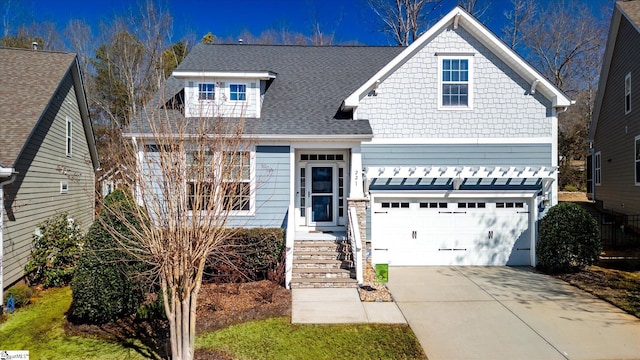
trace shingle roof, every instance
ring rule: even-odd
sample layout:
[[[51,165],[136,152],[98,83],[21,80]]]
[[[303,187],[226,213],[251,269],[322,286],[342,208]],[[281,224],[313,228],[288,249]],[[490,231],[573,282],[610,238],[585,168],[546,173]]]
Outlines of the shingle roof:
[[[299,46],[228,44],[198,44],[177,68],[178,71],[217,71],[222,72],[245,71],[270,71],[278,74],[265,93],[260,119],[246,119],[254,133],[267,135],[370,135],[372,131],[368,121],[340,119],[339,111],[343,100],[401,52],[404,47],[330,46]],[[166,85],[167,95],[177,92],[175,79],[170,78]]]
[[[628,19],[635,24],[636,28],[640,27],[640,1],[636,0],[632,1],[621,1],[617,2],[618,5],[625,14]]]
[[[37,123],[61,81],[69,69],[75,58],[75,54],[21,49],[0,48],[0,165],[9,167],[13,166],[31,132]]]

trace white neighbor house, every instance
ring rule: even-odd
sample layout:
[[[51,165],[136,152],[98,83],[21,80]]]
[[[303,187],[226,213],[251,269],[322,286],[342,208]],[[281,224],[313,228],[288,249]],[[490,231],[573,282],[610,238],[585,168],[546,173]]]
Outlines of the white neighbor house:
[[[303,281],[296,274],[294,256],[306,239],[333,241],[347,236],[351,241],[354,259],[360,259],[361,240],[371,240],[371,262],[393,265],[535,265],[536,226],[545,209],[557,203],[557,113],[572,105],[569,99],[483,25],[457,6],[409,47],[220,45],[198,44],[168,80],[165,92],[172,101],[183,102],[185,116],[212,116],[245,117],[255,145],[248,152],[250,189],[228,220],[231,226],[282,227],[287,229],[287,287]],[[141,127],[128,135],[142,139],[150,135]],[[354,262],[357,281],[361,281],[361,261]],[[319,276],[331,282],[332,274]]]

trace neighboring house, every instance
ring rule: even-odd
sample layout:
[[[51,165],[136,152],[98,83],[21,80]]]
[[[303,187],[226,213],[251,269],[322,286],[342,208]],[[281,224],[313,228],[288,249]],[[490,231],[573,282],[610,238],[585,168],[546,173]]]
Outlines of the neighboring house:
[[[572,104],[569,99],[472,16],[457,6],[409,47],[217,45],[198,44],[173,73],[166,86],[167,99],[184,103],[184,116],[245,116],[255,146],[250,151],[250,197],[246,207],[230,215],[230,226],[283,227],[287,229],[287,286],[291,285],[293,258],[305,239],[338,239],[350,225],[371,241],[372,262],[394,265],[536,265],[535,248],[537,222],[546,208],[557,203],[557,113]],[[128,135],[137,139],[150,138],[140,127]],[[357,271],[362,265],[356,260]]]
[[[57,213],[65,212],[86,230],[94,220],[94,169],[98,167],[98,162],[93,133],[77,58],[75,54],[19,49],[0,48],[0,241],[2,245],[0,255],[0,289],[4,289],[22,278],[25,265],[29,259],[34,232],[39,223]]]
[[[591,144],[589,159],[588,184],[592,184],[591,189],[592,197],[601,208],[618,213],[630,215],[640,214],[640,91],[633,89],[633,83],[640,84],[640,1],[618,1],[615,6],[608,38],[590,130],[589,140]]]
[[[129,174],[129,169],[124,165],[120,164],[102,173],[98,178],[99,191],[103,198],[107,196],[116,190],[125,190],[126,186],[125,184],[130,184],[134,182],[134,180]]]

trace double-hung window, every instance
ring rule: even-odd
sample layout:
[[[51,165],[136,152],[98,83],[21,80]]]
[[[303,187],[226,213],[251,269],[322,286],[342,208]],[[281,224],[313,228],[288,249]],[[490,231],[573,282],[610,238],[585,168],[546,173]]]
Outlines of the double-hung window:
[[[594,179],[595,185],[601,185],[601,175],[602,177],[601,170],[601,152],[596,152],[594,156]]]
[[[198,99],[201,100],[215,100],[215,84],[213,83],[201,83],[199,84],[198,85]]]
[[[238,214],[249,214],[253,206],[253,198],[252,155],[251,151],[206,152],[192,153],[187,155],[188,162],[186,187],[187,197],[187,209],[193,211],[204,211],[216,209],[220,209]],[[216,204],[216,200],[221,202]]]
[[[438,104],[440,109],[470,109],[472,106],[472,56],[439,56],[439,97]]]
[[[230,84],[229,86],[230,96],[231,97],[229,97],[231,101],[246,101],[246,84]]]
[[[625,94],[624,98],[625,108],[625,114],[627,114],[631,112],[631,73],[628,73],[625,77],[625,89],[624,87]]]

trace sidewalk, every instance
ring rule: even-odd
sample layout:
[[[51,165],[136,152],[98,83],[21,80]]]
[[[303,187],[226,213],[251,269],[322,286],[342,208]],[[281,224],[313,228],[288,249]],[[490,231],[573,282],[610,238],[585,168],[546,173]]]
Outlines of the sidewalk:
[[[395,302],[361,302],[359,297],[358,290],[354,288],[317,288],[312,289],[292,289],[292,323],[311,324],[369,323],[406,324],[406,320]]]

